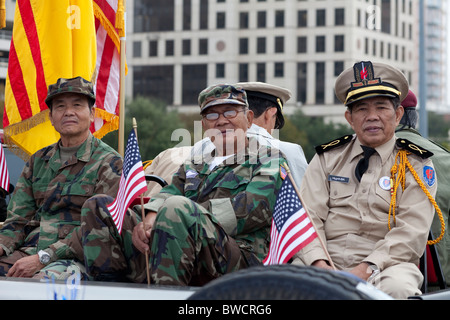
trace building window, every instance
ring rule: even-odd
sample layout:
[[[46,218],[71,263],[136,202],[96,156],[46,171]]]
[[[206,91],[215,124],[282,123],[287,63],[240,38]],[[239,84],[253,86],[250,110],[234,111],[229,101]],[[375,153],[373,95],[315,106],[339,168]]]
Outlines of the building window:
[[[265,28],[266,26],[266,12],[264,11],[258,11],[257,14],[257,28]]]
[[[284,77],[284,63],[282,62],[276,62],[274,65],[274,77]]]
[[[325,42],[325,36],[316,36],[316,51],[317,53],[321,53],[326,51]]]
[[[336,26],[340,26],[345,25],[345,9],[343,8],[336,8],[335,11],[335,24]]]
[[[191,30],[191,0],[183,0],[183,30]]]
[[[216,66],[216,78],[225,78],[225,64],[223,63],[217,63]]]
[[[335,61],[334,64],[334,76],[337,77],[344,71],[344,61]]]
[[[134,0],[134,11],[135,15],[133,21],[133,30],[137,33],[146,32],[169,31],[174,31],[174,11],[175,9],[174,0],[154,0],[150,1],[144,0]]]
[[[391,0],[382,0],[381,3],[381,10],[382,10],[381,14],[382,18],[381,25],[381,31],[384,33],[390,34],[391,32]]]
[[[173,56],[174,54],[174,40],[166,40],[165,47],[166,51],[165,55],[168,56]]]
[[[301,36],[297,38],[297,53],[307,53],[307,37],[305,36]]]
[[[306,103],[307,97],[307,63],[298,63],[297,66],[297,101],[302,103]]]
[[[316,26],[325,26],[326,24],[326,10],[324,9],[319,9],[317,10],[316,11]]]
[[[156,57],[158,53],[158,41],[154,40],[150,40],[152,41],[149,41],[149,56],[152,57]]]
[[[202,30],[208,29],[208,0],[200,0],[200,13],[199,15],[200,19],[199,28]]]
[[[202,91],[207,85],[207,65],[203,64],[196,64],[192,65],[183,65],[182,70],[182,103],[185,105],[193,105],[198,103],[198,93]]]
[[[240,38],[239,41],[239,54],[248,54],[248,38]]]
[[[226,26],[226,16],[225,12],[217,12],[216,18],[216,28],[219,29],[224,29]]]
[[[257,81],[261,82],[265,82],[266,80],[266,67],[265,63],[257,63],[257,76],[256,74]]]
[[[173,66],[161,65],[163,66],[133,66],[133,96],[142,96],[151,97],[163,100],[168,104],[173,104],[174,70]]]
[[[308,11],[304,10],[301,10],[297,11],[297,27],[301,28],[309,26],[308,25]]]
[[[316,73],[315,71],[316,79],[315,83],[316,99],[316,104],[324,104],[325,102],[325,62],[317,62],[316,65]]]
[[[240,29],[248,29],[249,27],[249,13],[247,12],[240,12]]]
[[[248,64],[246,63],[240,63],[239,66],[239,82],[247,82],[249,78],[248,75]]]
[[[135,58],[141,57],[141,42],[139,41],[133,41],[133,57],[137,57]]]
[[[200,39],[199,42],[199,55],[207,55],[208,53],[208,39]]]
[[[182,42],[182,55],[186,56],[191,55],[191,40],[189,39],[184,39]]]
[[[275,27],[284,27],[284,11],[282,10],[277,10],[275,13]]]
[[[258,54],[262,54],[266,53],[266,38],[264,37],[258,37],[257,40],[257,52]]]
[[[344,35],[335,35],[335,40],[334,38],[335,44],[335,52],[344,52],[345,48],[345,46]]]
[[[282,36],[278,36],[276,37],[275,38],[275,53],[283,53],[284,51],[284,37]]]

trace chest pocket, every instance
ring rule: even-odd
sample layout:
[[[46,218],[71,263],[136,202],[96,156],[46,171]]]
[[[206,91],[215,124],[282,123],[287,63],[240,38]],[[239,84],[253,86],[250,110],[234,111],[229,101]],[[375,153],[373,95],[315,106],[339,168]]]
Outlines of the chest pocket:
[[[331,181],[330,184],[330,207],[336,207],[345,206],[349,203],[348,202],[355,192],[355,186],[354,184],[338,182],[336,181]]]

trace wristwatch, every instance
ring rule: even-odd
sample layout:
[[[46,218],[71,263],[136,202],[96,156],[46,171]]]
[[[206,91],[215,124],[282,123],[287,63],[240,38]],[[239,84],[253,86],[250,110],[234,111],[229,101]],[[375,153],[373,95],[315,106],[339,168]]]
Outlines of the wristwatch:
[[[39,260],[41,264],[46,265],[50,262],[50,254],[42,250],[41,249],[38,253]]]
[[[367,282],[369,282],[377,276],[380,272],[380,270],[377,265],[371,263],[365,262],[369,264],[369,268],[372,272],[371,276],[367,279]]]

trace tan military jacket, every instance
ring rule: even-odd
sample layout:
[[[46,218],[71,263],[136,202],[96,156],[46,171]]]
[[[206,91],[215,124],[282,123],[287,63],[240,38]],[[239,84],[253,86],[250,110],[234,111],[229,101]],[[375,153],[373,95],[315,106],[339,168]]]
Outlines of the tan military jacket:
[[[307,169],[300,191],[305,205],[327,246],[332,259],[338,269],[349,270],[364,261],[376,264],[381,270],[401,262],[412,262],[416,264],[423,253],[434,214],[434,207],[419,186],[410,171],[406,168],[406,183],[404,191],[399,187],[397,198],[396,221],[391,217],[391,231],[388,227],[388,217],[391,195],[389,179],[396,154],[400,148],[396,144],[396,137],[376,149],[376,153],[370,158],[369,167],[359,183],[355,176],[355,168],[358,162],[363,156],[360,141],[354,136],[349,136],[350,142],[325,152],[314,157]],[[408,159],[431,194],[435,196],[437,183],[436,179],[426,179],[424,174],[434,171],[431,159],[424,159],[414,154],[409,154]],[[317,239],[296,255],[308,265],[319,259],[328,260]]]

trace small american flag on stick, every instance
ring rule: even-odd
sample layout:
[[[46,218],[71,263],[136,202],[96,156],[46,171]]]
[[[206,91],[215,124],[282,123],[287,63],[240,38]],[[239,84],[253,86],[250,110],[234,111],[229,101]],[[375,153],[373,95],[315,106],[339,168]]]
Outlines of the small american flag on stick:
[[[306,212],[298,196],[291,180],[290,175],[287,175],[278,194],[274,210],[271,231],[271,238],[269,252],[263,263],[264,265],[281,264],[288,262],[291,257],[296,253],[314,240],[317,236],[315,229]]]
[[[138,196],[147,190],[147,186],[137,140],[136,134],[134,129],[132,129],[129,136],[125,152],[122,175],[120,181],[118,194],[115,200],[110,204],[107,207],[111,215],[120,235],[122,229],[123,219],[127,209],[132,201]]]

